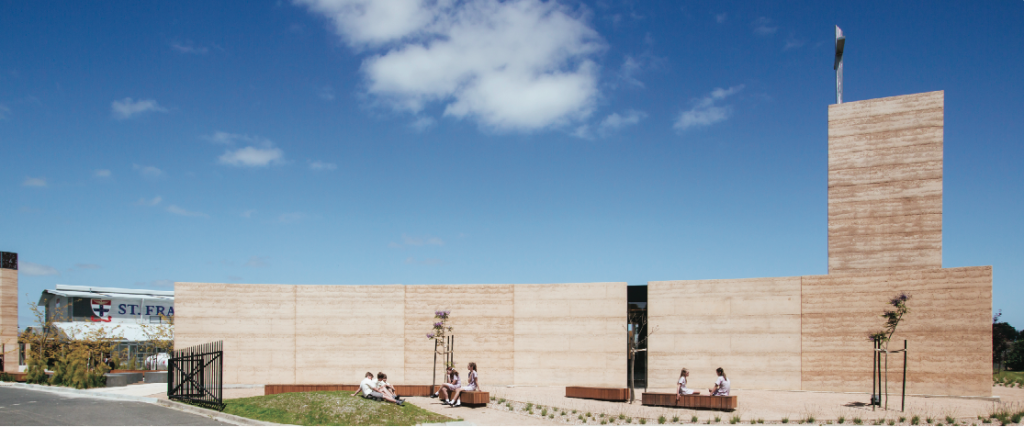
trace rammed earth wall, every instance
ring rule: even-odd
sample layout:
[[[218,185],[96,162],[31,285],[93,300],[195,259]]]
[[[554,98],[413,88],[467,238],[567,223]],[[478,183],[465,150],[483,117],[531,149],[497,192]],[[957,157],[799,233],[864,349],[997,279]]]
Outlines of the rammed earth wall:
[[[770,278],[649,282],[648,293],[649,343],[649,387],[674,388],[681,368],[689,368],[691,389],[711,386],[715,368],[724,367],[734,388],[868,392],[871,388],[872,345],[867,335],[882,328],[887,301],[898,292],[911,293],[910,314],[901,324],[890,348],[901,348],[903,339],[909,341],[908,392],[914,394],[990,396],[992,267],[942,268],[943,91],[829,105],[828,232],[828,275]],[[426,339],[435,309],[451,309],[456,338],[456,361],[460,369],[469,361],[478,362],[484,385],[626,386],[626,283],[510,285],[315,286],[176,283],[176,343],[178,347],[224,339],[225,379],[228,383],[319,384],[357,383],[365,371],[385,371],[394,383],[430,384],[432,369],[432,344]],[[903,362],[900,354],[890,357],[890,393],[899,391]]]

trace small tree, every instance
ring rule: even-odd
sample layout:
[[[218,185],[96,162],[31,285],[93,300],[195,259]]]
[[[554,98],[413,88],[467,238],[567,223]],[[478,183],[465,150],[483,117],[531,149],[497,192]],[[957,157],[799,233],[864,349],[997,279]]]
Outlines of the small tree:
[[[427,333],[426,338],[434,340],[435,345],[434,352],[435,356],[434,363],[434,373],[433,384],[431,390],[433,393],[433,385],[436,385],[436,364],[437,356],[441,355],[445,362],[446,367],[454,365],[454,360],[448,361],[449,355],[452,355],[453,351],[448,339],[454,328],[447,324],[451,313],[450,310],[435,310],[434,321],[432,332]]]
[[[888,392],[887,382],[888,364],[888,345],[899,324],[902,319],[909,311],[907,304],[911,296],[907,294],[902,292],[889,300],[889,305],[893,307],[892,309],[886,309],[881,316],[887,320],[883,329],[870,335],[872,341],[878,341],[881,347],[881,351],[885,356],[885,406],[887,410]]]

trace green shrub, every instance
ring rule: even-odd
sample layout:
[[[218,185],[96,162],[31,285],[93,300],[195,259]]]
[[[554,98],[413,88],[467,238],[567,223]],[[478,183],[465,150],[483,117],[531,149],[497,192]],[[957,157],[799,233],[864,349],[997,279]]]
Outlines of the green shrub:
[[[898,421],[900,422],[898,423],[902,423],[905,422],[906,418],[907,417],[901,416],[900,416]]]
[[[952,417],[948,415],[944,417],[946,418],[945,419],[948,424],[952,425],[956,423],[956,420]]]
[[[926,423],[929,424],[933,424],[934,420],[930,417],[926,417]]]
[[[837,424],[844,424],[845,422],[845,418],[844,416],[840,416],[837,420]]]
[[[591,418],[592,416],[592,415],[589,411],[585,413],[585,417],[587,418]]]
[[[912,426],[913,425],[919,425],[920,421],[920,417],[917,415],[913,415],[910,422]]]
[[[623,420],[626,418],[624,414],[620,413],[618,416],[618,419]]]
[[[730,424],[735,424],[741,421],[739,416],[732,416],[729,421]]]
[[[853,420],[854,424],[857,425],[861,425],[863,422],[861,418],[857,417],[856,416]]]
[[[758,424],[764,424],[764,419],[760,418],[758,418],[757,421]]]
[[[528,402],[525,408],[523,408],[527,411],[530,411],[533,407],[534,406],[533,403]]]
[[[600,423],[603,425],[607,424],[607,420],[602,419]]]
[[[720,416],[716,415],[714,418],[714,422],[717,423],[721,421],[721,420]]]
[[[561,411],[560,412],[560,416],[566,416],[566,412],[563,410]]]
[[[887,419],[887,424],[891,426],[895,425],[895,420],[893,419],[889,419],[888,421]]]
[[[30,357],[28,364],[28,368],[26,372],[26,382],[32,384],[46,384],[49,379],[46,373],[45,374],[46,365],[45,361],[39,357]]]
[[[646,424],[646,418],[640,418],[639,421],[640,424]]]
[[[571,412],[572,414],[576,414],[577,412],[576,408],[575,410],[574,408]]]
[[[667,420],[665,416],[663,415],[661,415],[658,419],[658,423],[660,424],[664,424]]]
[[[807,417],[806,420],[807,423],[814,423],[815,421],[815,417],[812,415],[811,415]]]
[[[698,417],[695,415],[694,414],[691,418],[691,422],[693,423],[697,423],[698,421]]]
[[[679,418],[678,416],[675,416],[672,418],[672,422],[676,423],[679,422]]]
[[[632,418],[631,417],[627,417],[626,419],[626,423],[629,424],[633,423],[632,422]]]
[[[787,417],[783,417],[781,420],[782,423],[784,424],[788,424],[789,420],[789,418]]]
[[[542,417],[543,416],[547,416],[548,414],[548,413],[547,409],[543,409],[541,412]]]

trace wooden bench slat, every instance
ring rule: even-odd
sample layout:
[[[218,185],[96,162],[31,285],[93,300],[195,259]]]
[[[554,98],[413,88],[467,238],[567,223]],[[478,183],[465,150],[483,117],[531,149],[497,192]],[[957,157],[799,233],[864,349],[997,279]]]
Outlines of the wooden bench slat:
[[[680,397],[677,403],[675,394],[669,393],[642,393],[642,405],[649,406],[665,406],[724,410],[729,411],[737,409],[738,405],[738,401],[737,396],[714,396],[692,395],[685,395]]]
[[[629,397],[629,389],[625,388],[611,388],[589,387],[570,386],[566,388],[566,397],[575,398],[581,398],[611,401],[626,401]]]

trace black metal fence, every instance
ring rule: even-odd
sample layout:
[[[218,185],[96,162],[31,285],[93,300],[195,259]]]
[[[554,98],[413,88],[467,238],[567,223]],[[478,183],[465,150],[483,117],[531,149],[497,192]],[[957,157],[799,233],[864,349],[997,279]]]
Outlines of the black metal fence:
[[[172,351],[168,364],[168,398],[201,406],[211,407],[219,410],[223,409],[223,347],[222,340],[178,350]]]

